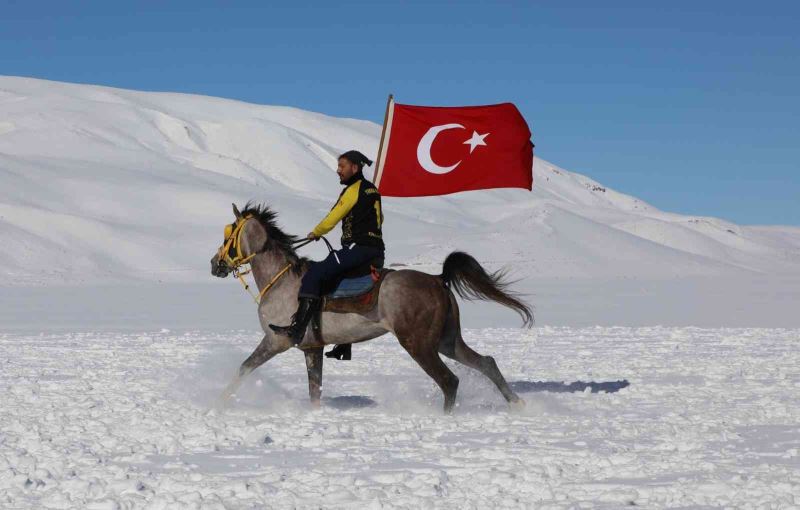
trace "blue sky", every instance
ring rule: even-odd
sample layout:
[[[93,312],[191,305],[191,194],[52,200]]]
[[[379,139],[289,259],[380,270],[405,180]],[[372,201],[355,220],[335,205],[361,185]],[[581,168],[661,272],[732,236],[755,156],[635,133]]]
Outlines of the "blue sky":
[[[743,224],[800,224],[800,2],[608,2],[475,2],[335,3],[203,2],[185,2],[0,2],[0,73],[136,89],[207,94],[266,104],[289,105],[334,115],[382,121],[387,93],[393,92],[400,103],[434,105],[468,105],[512,101],[521,109],[533,131],[538,155],[569,170],[583,173],[613,188],[639,197],[663,209],[688,214],[720,216]]]

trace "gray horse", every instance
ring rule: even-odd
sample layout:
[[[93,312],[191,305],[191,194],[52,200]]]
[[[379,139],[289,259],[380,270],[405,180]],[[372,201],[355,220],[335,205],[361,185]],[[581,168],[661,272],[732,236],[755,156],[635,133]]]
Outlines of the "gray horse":
[[[459,308],[453,291],[463,298],[493,300],[517,312],[528,327],[533,323],[533,316],[530,308],[509,291],[502,272],[487,273],[474,258],[463,252],[453,252],[445,258],[441,275],[432,275],[413,270],[398,270],[387,273],[379,289],[377,305],[367,313],[323,313],[321,321],[323,334],[317,336],[310,327],[299,348],[304,351],[308,375],[309,393],[312,405],[320,406],[324,345],[362,342],[378,337],[388,332],[394,334],[402,346],[420,366],[440,387],[444,395],[444,412],[451,412],[455,402],[459,380],[440,358],[439,353],[479,371],[491,380],[510,404],[522,404],[522,400],[511,390],[492,357],[479,354],[466,345],[461,335]],[[259,319],[265,335],[253,353],[241,364],[238,374],[225,389],[219,401],[222,405],[233,395],[248,374],[273,357],[293,347],[289,337],[275,335],[268,327],[269,322],[287,323],[295,309],[300,281],[310,261],[297,256],[293,246],[299,239],[285,233],[277,226],[275,213],[265,206],[255,206],[248,203],[241,213],[234,204],[235,223],[227,226],[223,244],[211,260],[211,274],[223,278],[232,272],[237,275],[240,267],[249,263],[259,291]]]

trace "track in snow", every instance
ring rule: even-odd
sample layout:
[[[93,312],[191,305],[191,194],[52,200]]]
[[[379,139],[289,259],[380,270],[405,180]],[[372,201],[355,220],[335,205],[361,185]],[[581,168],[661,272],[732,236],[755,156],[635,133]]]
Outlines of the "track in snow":
[[[467,330],[466,341],[481,353],[494,355],[505,375],[521,389],[542,389],[533,383],[611,382],[627,379],[631,385],[616,392],[527,392],[525,410],[511,413],[494,387],[479,374],[451,363],[461,380],[459,406],[451,417],[441,415],[441,392],[390,337],[355,346],[353,362],[326,361],[323,410],[308,410],[304,360],[296,350],[283,354],[256,371],[227,413],[208,412],[209,405],[261,335],[255,332],[166,331],[139,333],[104,332],[44,334],[0,333],[0,508],[256,508],[331,507],[552,508],[641,506],[646,507],[714,505],[787,507],[800,504],[800,355],[796,347],[800,331],[781,329],[611,328],[544,328],[531,332],[508,329]]]

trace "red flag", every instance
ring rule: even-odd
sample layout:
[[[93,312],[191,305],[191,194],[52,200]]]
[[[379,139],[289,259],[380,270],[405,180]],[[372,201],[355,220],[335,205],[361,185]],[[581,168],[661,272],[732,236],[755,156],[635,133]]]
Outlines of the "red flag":
[[[462,107],[430,107],[395,104],[391,98],[388,106],[381,152],[374,182],[383,196],[419,196],[440,195],[470,190],[493,188],[532,188],[533,145],[530,140],[531,132],[525,120],[512,103],[482,106]]]

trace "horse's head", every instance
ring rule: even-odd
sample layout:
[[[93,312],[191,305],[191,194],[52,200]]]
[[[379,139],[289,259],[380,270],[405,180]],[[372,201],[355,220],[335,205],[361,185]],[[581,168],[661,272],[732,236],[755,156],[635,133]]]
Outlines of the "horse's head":
[[[211,274],[218,277],[223,278],[232,272],[236,273],[240,267],[250,262],[258,251],[251,247],[264,246],[266,239],[266,232],[259,222],[250,215],[242,215],[234,203],[233,210],[235,217],[234,223],[225,226],[223,243],[211,260]]]

